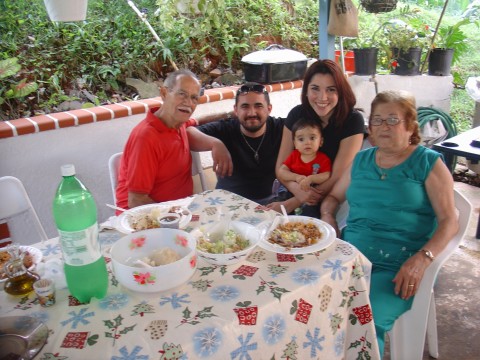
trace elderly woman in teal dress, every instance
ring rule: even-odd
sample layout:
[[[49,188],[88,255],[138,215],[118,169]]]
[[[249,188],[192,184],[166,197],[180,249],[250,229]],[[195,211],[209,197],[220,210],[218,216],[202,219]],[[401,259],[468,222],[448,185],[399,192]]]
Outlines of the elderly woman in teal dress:
[[[425,270],[437,255],[442,251],[458,230],[458,224],[454,205],[452,176],[438,153],[420,145],[415,99],[408,93],[400,91],[386,91],[378,94],[372,102],[369,120],[369,131],[374,146],[357,154],[350,168],[343,175],[323,202],[321,208],[321,218],[336,228],[335,213],[339,205],[346,199],[350,207],[347,223],[341,237],[358,248],[373,264],[371,280],[370,297],[380,351],[383,356],[385,333],[391,330],[396,319],[410,308]]]

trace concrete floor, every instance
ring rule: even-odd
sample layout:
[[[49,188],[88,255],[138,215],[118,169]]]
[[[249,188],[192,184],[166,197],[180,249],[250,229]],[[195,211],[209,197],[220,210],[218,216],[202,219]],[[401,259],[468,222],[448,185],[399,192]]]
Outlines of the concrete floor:
[[[455,188],[463,194],[471,203],[473,207],[469,228],[465,237],[457,250],[441,269],[435,288],[439,352],[439,360],[480,360],[480,239],[475,238],[477,224],[479,220],[480,200],[480,188],[472,186],[459,182],[455,182]],[[209,169],[205,172],[210,189],[214,188],[216,181],[215,174]],[[425,344],[423,360],[433,359],[428,354],[428,344]],[[388,339],[383,360],[389,360]],[[398,359],[402,360],[419,360],[417,359]],[[198,179],[195,184],[198,186]]]

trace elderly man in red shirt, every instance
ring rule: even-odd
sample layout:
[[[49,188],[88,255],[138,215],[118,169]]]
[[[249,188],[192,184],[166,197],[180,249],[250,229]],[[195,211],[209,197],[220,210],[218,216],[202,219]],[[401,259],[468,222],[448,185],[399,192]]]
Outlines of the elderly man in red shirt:
[[[187,70],[180,70],[169,74],[160,90],[163,104],[160,108],[153,108],[147,114],[146,118],[139,123],[132,131],[126,144],[120,163],[118,183],[116,191],[117,205],[123,208],[131,208],[142,205],[177,199],[192,195],[193,191],[193,182],[191,174],[192,161],[190,151],[206,151],[211,150],[214,163],[214,169],[218,176],[232,175],[233,167],[229,152],[221,141],[215,138],[199,132],[191,134],[186,132],[186,127],[198,103],[200,94],[200,83],[194,74]]]

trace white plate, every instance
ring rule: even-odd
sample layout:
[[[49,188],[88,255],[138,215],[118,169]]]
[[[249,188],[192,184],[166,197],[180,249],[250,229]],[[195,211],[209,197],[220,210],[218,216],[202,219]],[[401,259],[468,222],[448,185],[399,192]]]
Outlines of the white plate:
[[[38,249],[30,246],[19,246],[19,248],[22,252],[26,252],[28,251],[32,257],[33,262],[32,266],[31,266],[27,269],[33,271],[39,262],[40,263],[43,257],[42,251]],[[0,277],[0,283],[6,282],[7,278],[3,278],[2,280]],[[6,248],[1,248],[0,250],[1,252],[6,251]],[[3,269],[1,269],[1,273],[3,273]]]
[[[161,213],[168,213],[171,208],[175,206],[171,204],[166,205],[164,204],[150,204],[141,206],[128,210],[128,213],[123,213],[118,216],[116,228],[119,231],[127,234],[131,233],[135,231],[130,224],[130,218],[129,214],[132,213],[140,214],[145,213],[150,213],[154,209],[159,209]],[[184,229],[188,225],[192,218],[192,214],[188,208],[183,206],[179,206],[182,212],[180,221],[179,226],[180,229]]]
[[[277,244],[270,243],[267,239],[269,235],[267,232],[272,224],[272,221],[265,221],[258,225],[258,229],[265,232],[265,234],[257,245],[266,250],[282,254],[305,254],[323,250],[332,244],[336,238],[336,233],[334,229],[330,224],[318,219],[309,217],[292,215],[293,216],[289,216],[289,220],[292,221],[311,222],[318,226],[319,229],[323,236],[320,241],[310,246],[298,248],[286,248]]]
[[[7,358],[24,359],[26,360],[33,359],[38,352],[42,349],[48,337],[48,328],[37,319],[27,316],[10,316],[8,317],[2,317],[0,324],[0,358],[2,359]]]

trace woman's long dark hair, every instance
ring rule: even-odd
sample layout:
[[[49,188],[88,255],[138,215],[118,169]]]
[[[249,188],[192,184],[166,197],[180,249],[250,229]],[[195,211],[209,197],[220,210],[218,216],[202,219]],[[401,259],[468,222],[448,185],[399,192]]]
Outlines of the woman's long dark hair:
[[[335,120],[335,127],[343,127],[344,123],[356,104],[356,97],[351,87],[341,69],[334,61],[327,59],[324,60],[319,60],[312,64],[307,70],[304,79],[301,96],[301,102],[311,114],[315,114],[315,112],[311,106],[307,98],[307,91],[313,76],[317,74],[331,74],[336,85],[338,96],[338,103],[334,110],[332,115]]]

